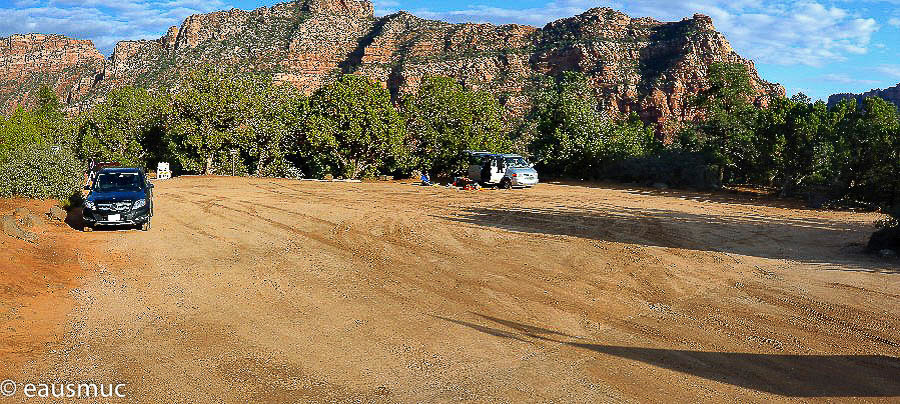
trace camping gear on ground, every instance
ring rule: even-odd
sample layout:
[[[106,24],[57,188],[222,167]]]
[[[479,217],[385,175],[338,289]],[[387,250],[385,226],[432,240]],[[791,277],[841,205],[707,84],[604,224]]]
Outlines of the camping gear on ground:
[[[170,168],[170,164],[166,162],[159,162],[157,170],[156,179],[160,180],[171,179],[172,174]]]
[[[464,190],[476,190],[481,189],[481,185],[477,182],[467,177],[455,177],[452,185],[456,187],[460,188]]]

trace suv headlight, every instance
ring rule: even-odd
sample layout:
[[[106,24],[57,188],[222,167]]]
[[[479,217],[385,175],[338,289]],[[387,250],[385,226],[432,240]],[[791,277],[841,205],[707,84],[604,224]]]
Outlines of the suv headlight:
[[[84,208],[92,210],[95,208],[95,204],[94,202],[90,200],[86,200],[84,203]]]
[[[140,199],[136,201],[135,201],[133,205],[132,209],[138,209],[143,207],[146,206],[147,202],[146,199]]]

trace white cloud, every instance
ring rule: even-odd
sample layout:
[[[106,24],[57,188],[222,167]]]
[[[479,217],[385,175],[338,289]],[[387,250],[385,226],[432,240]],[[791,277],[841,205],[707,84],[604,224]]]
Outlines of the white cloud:
[[[379,10],[389,10],[393,11],[400,6],[400,2],[396,0],[374,0],[373,3],[375,8]]]
[[[845,85],[852,85],[856,86],[865,85],[875,85],[879,83],[879,80],[863,79],[855,77],[850,76],[846,74],[840,73],[833,73],[829,74],[826,74],[819,77],[819,81],[829,82],[834,83]]]
[[[900,79],[900,65],[882,65],[875,68],[875,70],[878,74],[883,75],[890,79]]]
[[[821,66],[831,62],[847,60],[851,56],[868,53],[872,35],[880,28],[874,19],[861,17],[848,10],[814,1],[786,2],[779,0],[648,0],[637,2],[618,0],[556,0],[538,8],[517,9],[508,7],[476,6],[450,11],[434,11],[427,9],[412,9],[413,13],[426,18],[442,19],[455,22],[469,21],[503,23],[517,23],[541,26],[553,20],[579,14],[591,7],[610,7],[621,10],[635,17],[648,16],[667,21],[676,21],[697,13],[711,15],[718,30],[724,32],[732,44],[742,55],[764,63],[787,65]],[[379,8],[378,12],[394,11]]]
[[[110,54],[116,42],[123,40],[158,38],[164,34],[169,26],[179,25],[188,15],[227,8],[221,0],[121,0],[117,1],[95,0],[19,0],[14,4],[16,8],[6,8],[0,4],[0,37],[18,33],[46,33],[61,34],[78,39],[90,39],[105,54]]]
[[[738,52],[759,62],[772,64],[821,66],[830,63],[843,61],[855,55],[866,54],[872,46],[871,37],[880,28],[874,19],[857,15],[847,9],[824,3],[829,0],[803,0],[799,2],[780,0],[552,0],[539,7],[519,9],[501,1],[482,0],[489,5],[476,2],[471,6],[443,11],[423,8],[408,10],[422,17],[462,22],[516,23],[541,26],[551,21],[579,14],[591,7],[604,6],[622,10],[635,17],[649,16],[666,21],[676,21],[697,13],[710,15]],[[108,54],[117,40],[161,37],[169,26],[179,24],[187,15],[229,8],[232,3],[225,0],[13,0],[9,6],[0,5],[0,36],[29,32],[58,33],[82,39],[92,39],[101,51]],[[374,0],[377,14],[382,15],[396,11],[409,2],[422,0]],[[900,26],[900,18],[894,16],[886,23]]]
[[[896,17],[892,18],[891,17],[888,21],[888,24],[896,27],[900,27],[900,18]]]
[[[474,5],[462,9],[446,11],[435,11],[425,8],[414,8],[408,11],[422,18],[440,19],[445,21],[458,22],[498,23],[500,24],[511,23],[542,26],[551,21],[583,13],[588,8],[598,6],[598,3],[580,0],[563,0],[559,2],[551,2],[541,7],[527,8],[521,9],[482,5]],[[379,2],[375,1],[376,15],[384,15],[396,11],[398,6],[379,7]]]

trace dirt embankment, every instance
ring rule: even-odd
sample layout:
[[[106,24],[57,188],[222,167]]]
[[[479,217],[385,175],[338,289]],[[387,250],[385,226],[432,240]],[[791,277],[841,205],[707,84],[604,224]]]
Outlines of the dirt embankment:
[[[0,358],[0,375],[9,376],[18,372],[26,361],[43,357],[46,353],[48,345],[60,343],[63,335],[67,330],[67,318],[76,303],[72,292],[81,284],[84,274],[79,263],[78,241],[71,228],[64,223],[52,219],[46,215],[55,202],[14,199],[0,199],[0,215],[12,217],[16,210],[24,208],[33,216],[27,217],[28,225],[20,226],[23,239],[0,233]]]
[[[61,227],[59,243],[70,242],[85,277],[63,332],[21,372],[39,379],[125,381],[131,400],[142,402],[407,402],[468,400],[478,402],[733,401],[781,401],[860,398],[888,402],[900,396],[900,266],[861,252],[877,215],[814,211],[731,195],[544,184],[532,190],[470,192],[393,183],[343,184],[254,179],[191,177],[157,183],[156,214],[151,232],[79,232]],[[51,259],[21,254],[50,271],[59,271]]]

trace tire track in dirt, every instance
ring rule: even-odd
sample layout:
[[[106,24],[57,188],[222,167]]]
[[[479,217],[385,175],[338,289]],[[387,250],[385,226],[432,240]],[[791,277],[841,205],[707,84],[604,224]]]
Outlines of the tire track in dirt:
[[[892,343],[900,314],[892,288],[900,287],[888,264],[845,254],[838,246],[865,235],[866,215],[795,210],[738,203],[740,196],[729,196],[727,205],[709,197],[637,195],[628,190],[544,185],[528,190],[466,192],[394,183],[333,184],[261,179],[196,177],[158,183],[158,216],[150,233],[93,234],[110,240],[106,282],[96,282],[86,291],[92,302],[73,334],[98,348],[94,354],[73,347],[70,359],[56,358],[58,369],[68,369],[69,360],[90,359],[75,367],[77,377],[126,377],[142,394],[171,388],[175,402],[231,402],[242,390],[251,401],[282,401],[447,402],[767,401],[817,401],[815,372],[862,372],[846,379],[871,387],[877,401],[900,389],[878,371],[891,372],[900,352]],[[822,390],[858,396],[865,394],[835,378],[822,378]],[[880,272],[826,271],[820,267],[840,262],[852,269]],[[201,380],[209,386],[203,391],[184,384]],[[801,364],[814,370],[797,376]],[[798,391],[792,383],[811,383]]]

